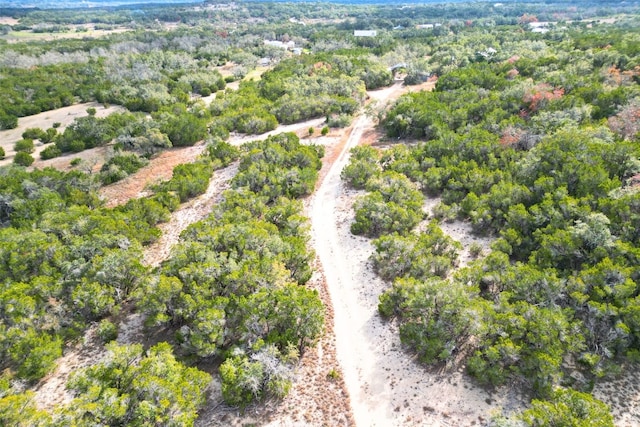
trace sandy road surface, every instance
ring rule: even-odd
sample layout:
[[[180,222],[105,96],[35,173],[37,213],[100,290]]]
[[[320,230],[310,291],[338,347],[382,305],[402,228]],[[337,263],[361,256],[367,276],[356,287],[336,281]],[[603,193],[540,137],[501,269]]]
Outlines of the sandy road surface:
[[[326,118],[316,118],[301,122],[288,125],[280,125],[274,130],[258,135],[232,134],[229,139],[229,143],[233,145],[241,145],[249,141],[264,140],[270,136],[282,133],[292,132],[297,133],[302,131],[306,131],[311,127],[317,128],[324,124]]]

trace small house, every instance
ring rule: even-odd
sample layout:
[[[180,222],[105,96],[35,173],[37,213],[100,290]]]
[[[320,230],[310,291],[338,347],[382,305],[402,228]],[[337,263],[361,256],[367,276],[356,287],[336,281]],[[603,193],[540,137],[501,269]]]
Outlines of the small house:
[[[375,30],[354,30],[354,36],[357,37],[376,37],[377,35],[377,31]]]

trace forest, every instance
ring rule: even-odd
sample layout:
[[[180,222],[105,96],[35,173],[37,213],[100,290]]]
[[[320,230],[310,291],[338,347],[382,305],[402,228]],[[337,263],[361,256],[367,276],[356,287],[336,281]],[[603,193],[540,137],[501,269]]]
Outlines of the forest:
[[[377,297],[377,312],[387,329],[398,328],[404,359],[418,358],[426,378],[436,369],[460,369],[479,386],[496,394],[508,387],[525,395],[525,405],[488,414],[482,425],[515,426],[592,425],[623,425],[593,391],[598,385],[633,372],[640,361],[640,37],[637,5],[599,2],[577,6],[561,2],[449,3],[405,6],[319,3],[208,2],[194,5],[51,9],[0,8],[0,145],[0,424],[21,426],[106,425],[198,425],[218,382],[222,407],[248,411],[285,399],[294,387],[304,359],[332,330],[331,303],[311,283],[319,267],[308,209],[337,155],[330,134],[347,141],[365,117],[375,124],[375,138],[350,150],[348,164],[340,173],[342,185],[355,195],[348,227],[351,233],[371,245],[369,265],[387,289]],[[179,209],[205,196],[215,176],[233,170],[233,177],[209,213],[181,230],[179,240],[157,267],[146,262],[144,252],[163,237],[164,227]],[[145,187],[145,195],[114,207],[101,197],[101,189],[127,181],[166,154],[191,147],[200,150],[195,161],[174,166],[170,179],[158,179]],[[104,356],[70,375],[65,387],[71,398],[51,408],[37,404],[36,392],[56,371],[60,358],[93,333]],[[3,137],[31,116],[81,104],[92,105],[65,124],[25,128],[15,140]],[[143,317],[145,341],[122,343],[121,320],[132,313]],[[468,224],[473,235],[491,241],[490,247],[466,246],[445,232],[447,224]],[[372,92],[404,87],[398,100],[375,104]],[[98,150],[108,153],[93,169],[80,156]],[[328,382],[341,377],[340,371],[323,367]],[[101,117],[95,106],[114,106],[119,110]],[[292,123],[305,127],[296,133],[277,132]],[[356,37],[354,30],[376,30],[373,37]],[[64,169],[50,166],[56,160],[69,159]],[[469,252],[474,260],[461,263],[461,253]],[[411,90],[433,82],[433,90]],[[321,118],[319,129],[305,123]]]

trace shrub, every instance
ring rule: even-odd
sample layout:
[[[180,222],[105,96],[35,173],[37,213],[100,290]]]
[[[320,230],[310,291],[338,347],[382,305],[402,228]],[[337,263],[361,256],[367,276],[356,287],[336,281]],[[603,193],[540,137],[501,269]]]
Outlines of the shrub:
[[[29,166],[34,162],[34,158],[28,153],[24,152],[17,152],[14,158],[14,163],[21,166]]]
[[[341,178],[353,187],[357,189],[363,189],[370,178],[379,174],[382,169],[378,162],[379,153],[375,148],[368,146],[358,146],[351,149],[351,159],[349,164],[345,167],[341,173]]]
[[[348,114],[340,114],[338,115],[332,115],[327,121],[327,125],[330,127],[339,128],[343,128],[348,126],[351,124],[352,116]]]
[[[12,115],[7,115],[3,113],[0,113],[0,130],[13,129],[17,127],[18,125],[18,119],[16,116]]]
[[[324,126],[321,130],[321,135],[326,136],[329,132],[329,128],[328,126]]]
[[[107,170],[103,170],[100,175],[100,179],[103,185],[108,185],[120,181],[128,176],[127,172],[122,169],[116,165],[111,165]]]
[[[613,418],[607,405],[589,394],[569,389],[557,388],[549,400],[533,400],[531,407],[517,417],[523,421],[525,425],[534,427],[555,425],[560,426],[583,426],[614,427]]]
[[[448,205],[442,202],[436,204],[432,210],[433,216],[439,220],[442,220],[446,222],[452,222],[456,220],[459,210],[456,204]]]
[[[93,425],[120,425],[141,426],[145,425],[172,426],[193,426],[198,411],[205,403],[207,386],[212,379],[209,375],[194,368],[188,368],[176,359],[169,344],[165,342],[156,345],[145,351],[141,345],[130,345],[120,346],[113,342],[107,345],[107,357],[99,363],[74,373],[69,380],[68,387],[78,397],[69,406],[65,414],[66,425],[87,425],[86,419],[91,419]]]
[[[168,137],[174,147],[178,147],[191,146],[200,140],[204,139],[208,131],[206,121],[199,118],[194,115],[186,113],[179,116],[175,116],[162,125],[161,131],[167,134]]]
[[[62,154],[60,149],[56,146],[52,145],[47,147],[42,151],[41,150],[40,156],[42,160],[45,160],[57,157],[61,155]]]
[[[402,234],[408,232],[418,224],[422,218],[421,212],[405,208],[400,204],[393,202],[385,202],[382,196],[379,192],[374,192],[358,200],[354,206],[356,212],[355,221],[351,226],[351,233],[358,235],[364,235],[370,237],[377,237],[383,234],[397,232]]]
[[[235,357],[226,360],[220,367],[220,374],[222,381],[222,394],[226,403],[233,406],[245,407],[253,401],[262,397],[263,391],[264,374],[263,367],[259,362],[251,362],[247,357]]]
[[[162,191],[157,193],[153,197],[153,199],[172,212],[176,210],[180,205],[180,198],[178,194],[172,192]]]
[[[107,185],[118,181],[125,178],[147,164],[148,164],[148,160],[146,158],[140,157],[135,154],[121,154],[113,157],[101,167],[101,180],[104,185]]]
[[[76,153],[83,151],[85,148],[85,144],[84,142],[79,140],[74,140],[76,141],[71,141],[68,146],[68,151]]]
[[[46,135],[45,131],[44,131],[40,128],[27,128],[22,134],[22,138],[25,139],[42,139],[42,137]]]
[[[222,379],[222,392],[224,400],[230,405],[244,407],[253,402],[267,397],[284,398],[290,390],[292,378],[292,370],[288,363],[287,357],[283,357],[274,346],[267,345],[251,356],[241,355],[228,358],[220,367],[220,375]]]
[[[41,378],[54,368],[56,359],[62,355],[62,340],[58,337],[49,335],[45,333],[39,333],[32,329],[29,329],[19,338],[14,346],[9,349],[9,355],[12,360],[17,366],[17,372],[18,377],[30,380],[35,380]]]
[[[333,368],[328,372],[327,377],[327,379],[330,380],[334,381],[338,380],[341,376],[339,372],[334,368]]]
[[[483,249],[482,245],[476,242],[475,242],[471,244],[469,249],[470,253],[473,258],[477,258],[482,254],[483,250]]]
[[[23,139],[16,142],[14,148],[16,152],[20,152],[33,153],[34,149],[34,143],[32,139]]]
[[[212,165],[207,161],[199,161],[194,163],[177,165],[174,169],[172,179],[161,183],[155,187],[155,191],[163,192],[166,191],[175,191],[178,195],[181,202],[185,202],[190,198],[204,193],[207,190],[212,172]]]
[[[118,329],[116,325],[112,322],[107,319],[103,319],[98,326],[97,333],[100,339],[105,343],[112,341],[116,339],[118,335]]]
[[[218,124],[214,124],[210,126],[209,131],[211,137],[218,138],[224,140],[228,139],[229,135],[229,130],[223,125],[219,123]]]
[[[148,160],[135,154],[131,153],[132,154],[119,154],[109,159],[102,167],[101,171],[108,171],[111,166],[115,165],[128,174],[134,173],[135,172],[142,167],[148,164]]]
[[[4,160],[6,155],[5,151],[3,147],[0,147],[0,160]]]
[[[54,128],[49,128],[42,134],[41,134],[39,138],[42,143],[45,144],[51,143],[58,134],[57,130]]]
[[[240,154],[240,150],[236,147],[218,138],[210,138],[206,148],[206,152],[212,161],[218,161],[221,167],[225,167],[238,158]]]

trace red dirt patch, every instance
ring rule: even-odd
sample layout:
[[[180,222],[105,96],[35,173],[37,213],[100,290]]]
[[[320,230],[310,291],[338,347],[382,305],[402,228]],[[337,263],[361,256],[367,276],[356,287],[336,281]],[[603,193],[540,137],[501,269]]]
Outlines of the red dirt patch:
[[[147,186],[162,180],[171,179],[173,168],[180,164],[193,162],[203,151],[204,145],[201,143],[192,147],[176,148],[163,152],[151,160],[149,164],[141,169],[133,175],[113,184],[100,188],[101,197],[106,201],[106,207],[112,207],[124,204],[131,198],[137,198],[145,195],[144,191]]]

